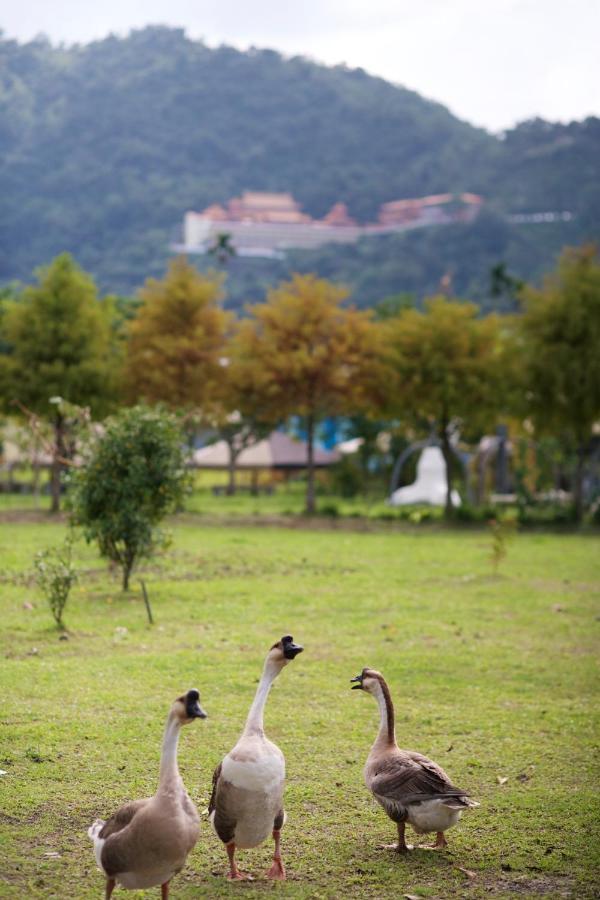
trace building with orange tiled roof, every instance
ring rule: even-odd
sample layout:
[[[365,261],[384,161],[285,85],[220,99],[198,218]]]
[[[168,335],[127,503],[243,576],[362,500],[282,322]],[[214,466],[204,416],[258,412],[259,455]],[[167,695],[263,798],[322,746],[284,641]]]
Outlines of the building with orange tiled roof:
[[[200,213],[189,211],[185,213],[183,243],[174,249],[184,252],[206,252],[219,234],[227,233],[233,246],[240,255],[280,256],[289,248],[313,249],[328,243],[353,243],[362,237],[404,230],[410,228],[470,221],[476,216],[483,201],[478,195],[466,193],[455,195],[448,193],[418,198],[398,199],[381,205],[377,222],[360,225],[351,217],[345,204],[341,202],[335,203],[322,220],[315,220],[303,212],[300,205],[289,192],[270,192],[244,191],[240,197],[231,198],[225,207],[219,204],[212,204]]]

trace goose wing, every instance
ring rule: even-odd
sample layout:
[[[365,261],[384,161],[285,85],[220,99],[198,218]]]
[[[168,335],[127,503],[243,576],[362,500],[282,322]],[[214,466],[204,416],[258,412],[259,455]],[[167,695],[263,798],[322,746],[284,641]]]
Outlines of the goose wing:
[[[140,812],[150,802],[149,798],[125,803],[104,825],[98,836],[101,841],[99,848],[99,861],[106,874],[110,877],[122,872],[127,871],[131,868],[131,854],[130,841],[123,835],[124,829],[128,828]]]
[[[436,763],[418,753],[407,751],[402,751],[377,764],[374,772],[369,780],[369,787],[375,795],[403,806],[425,800],[436,799],[459,800],[468,796],[467,792],[453,785],[445,771]]]
[[[226,844],[232,840],[235,833],[237,821],[237,816],[231,795],[233,787],[222,775],[222,762],[216,768],[213,774],[212,785],[212,792],[209,804],[209,816],[214,830],[222,842]]]
[[[217,787],[219,779],[221,775],[222,767],[222,763],[219,763],[215,769],[213,773],[212,780],[212,790],[208,808],[209,815],[214,811],[216,807],[216,803]]]
[[[149,798],[130,802],[128,802],[118,809],[116,813],[107,820],[99,833],[99,837],[105,839],[118,832],[130,824],[136,814],[149,803]]]

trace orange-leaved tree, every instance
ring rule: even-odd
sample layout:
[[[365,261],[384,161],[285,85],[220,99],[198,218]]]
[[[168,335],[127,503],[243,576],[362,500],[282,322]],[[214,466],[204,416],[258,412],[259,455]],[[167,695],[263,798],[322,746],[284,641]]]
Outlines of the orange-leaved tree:
[[[155,403],[161,402],[173,409],[207,412],[213,404],[221,376],[225,338],[232,317],[221,308],[222,280],[219,274],[203,275],[181,256],[171,262],[166,276],[161,280],[149,279],[140,292],[142,303],[135,318],[130,324],[126,352],[125,373],[128,393],[131,399]]]
[[[307,438],[307,471],[306,513],[315,513],[314,450],[316,428],[324,416],[368,410],[377,402],[377,384],[376,369],[381,359],[380,333],[369,313],[341,306],[347,295],[346,289],[312,275],[294,275],[292,279],[269,291],[266,302],[249,307],[249,317],[241,322],[232,349],[238,384],[252,384],[253,404],[260,406],[263,418],[281,420],[291,415],[303,417]]]

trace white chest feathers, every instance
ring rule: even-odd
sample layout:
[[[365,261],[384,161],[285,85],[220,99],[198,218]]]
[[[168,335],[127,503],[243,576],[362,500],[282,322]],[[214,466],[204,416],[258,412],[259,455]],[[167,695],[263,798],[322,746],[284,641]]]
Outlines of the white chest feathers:
[[[261,791],[267,793],[277,789],[283,782],[285,778],[285,763],[283,755],[277,747],[266,740],[259,748],[253,748],[253,752],[247,752],[244,747],[237,745],[224,759],[222,765],[222,777],[236,787],[251,791]]]

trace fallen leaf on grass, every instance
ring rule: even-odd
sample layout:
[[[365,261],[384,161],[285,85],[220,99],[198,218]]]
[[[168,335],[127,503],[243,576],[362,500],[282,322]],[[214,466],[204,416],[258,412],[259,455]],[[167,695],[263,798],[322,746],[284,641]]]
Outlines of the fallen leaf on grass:
[[[61,858],[61,854],[55,851],[46,851],[48,852],[44,852],[43,856],[47,858],[56,859]]]
[[[411,894],[404,894],[403,897],[407,900],[423,900],[422,896],[421,895]]]
[[[477,873],[476,872],[463,867],[457,867],[459,871],[463,873],[468,877],[466,878],[472,879],[476,878]]]
[[[509,778],[505,776],[501,776],[497,775],[496,778],[497,782],[499,785],[503,785],[508,782]]]

